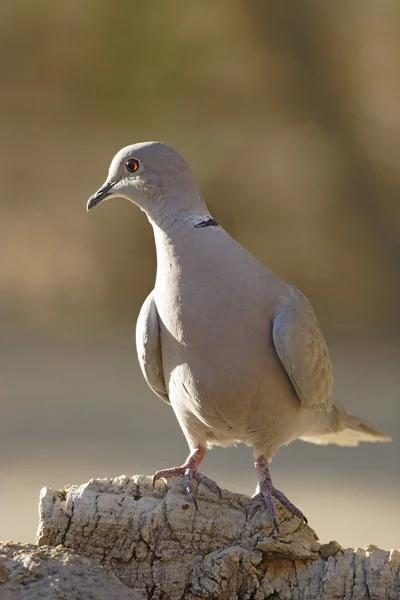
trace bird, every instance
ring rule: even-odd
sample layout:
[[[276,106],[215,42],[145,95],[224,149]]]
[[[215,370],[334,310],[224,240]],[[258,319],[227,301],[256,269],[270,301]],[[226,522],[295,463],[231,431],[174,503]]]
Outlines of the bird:
[[[208,448],[215,446],[229,446],[243,443],[253,448],[258,483],[255,494],[245,508],[246,521],[257,510],[266,510],[274,531],[279,532],[275,501],[279,502],[302,521],[307,522],[306,516],[271,482],[270,465],[277,450],[297,439],[321,445],[357,446],[361,442],[384,442],[392,439],[333,401],[333,379],[331,359],[320,324],[308,299],[297,287],[276,275],[228,234],[209,212],[198,185],[185,159],[169,145],[161,142],[143,142],[123,147],[112,160],[106,181],[87,202],[87,211],[106,200],[119,196],[133,202],[145,213],[154,231],[157,262],[154,288],[143,303],[136,325],[136,345],[140,367],[147,384],[159,398],[171,406],[189,446],[189,456],[181,466],[158,470],[152,481],[182,475],[185,493],[198,510],[193,481],[206,486],[221,496],[218,484],[197,470]]]

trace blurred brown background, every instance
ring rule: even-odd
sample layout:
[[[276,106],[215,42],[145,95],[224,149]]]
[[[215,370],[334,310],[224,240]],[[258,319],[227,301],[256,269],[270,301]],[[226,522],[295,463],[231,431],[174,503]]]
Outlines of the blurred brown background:
[[[400,466],[399,338],[400,262],[400,3],[396,0],[299,1],[225,0],[196,3],[173,0],[164,3],[94,0],[66,3],[43,0],[0,3],[0,176],[1,183],[0,254],[0,479],[0,539],[33,540],[37,521],[37,499],[41,486],[83,482],[92,477],[151,472],[183,461],[188,449],[172,412],[148,390],[139,372],[133,341],[137,313],[155,278],[155,256],[151,229],[142,213],[124,200],[114,200],[87,215],[84,202],[104,181],[112,156],[122,145],[155,138],[174,145],[188,160],[214,216],[236,238],[277,273],[298,285],[310,297],[326,333],[334,361],[336,399],[394,437],[394,443],[347,449],[312,446],[299,442],[280,450],[273,464],[274,481],[305,513],[324,541],[333,538],[346,545],[400,546]],[[230,489],[251,493],[256,483],[250,448],[241,448],[215,449],[207,456],[203,471]]]

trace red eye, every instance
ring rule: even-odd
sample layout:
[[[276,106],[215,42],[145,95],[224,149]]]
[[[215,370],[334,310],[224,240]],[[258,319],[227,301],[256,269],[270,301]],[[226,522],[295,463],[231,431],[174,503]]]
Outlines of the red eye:
[[[127,159],[125,166],[126,166],[126,170],[130,173],[134,173],[139,169],[140,165],[139,161],[135,159],[129,159],[128,161]]]

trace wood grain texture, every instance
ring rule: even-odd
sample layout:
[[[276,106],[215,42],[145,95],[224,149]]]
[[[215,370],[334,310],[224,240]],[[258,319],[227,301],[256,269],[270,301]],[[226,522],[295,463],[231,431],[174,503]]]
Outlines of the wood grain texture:
[[[278,505],[278,513],[281,529],[279,536],[271,537],[272,528],[265,513],[257,513],[249,523],[245,523],[244,510],[248,497],[224,490],[221,501],[210,491],[200,486],[197,491],[199,506],[198,513],[187,501],[179,478],[169,480],[167,485],[160,481],[153,490],[150,478],[141,476],[128,477],[122,476],[115,479],[92,480],[82,486],[69,486],[59,492],[46,487],[41,492],[38,543],[53,546],[64,545],[114,573],[126,586],[142,593],[144,597],[155,599],[168,598],[172,600],[209,598],[230,599],[310,599],[395,600],[400,597],[400,552],[381,550],[374,546],[358,549],[343,549],[337,542],[321,545],[312,529]]]

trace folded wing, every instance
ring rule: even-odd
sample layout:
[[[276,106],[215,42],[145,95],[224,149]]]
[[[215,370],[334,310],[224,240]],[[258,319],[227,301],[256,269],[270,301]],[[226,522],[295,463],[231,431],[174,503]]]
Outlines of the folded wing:
[[[163,371],[159,321],[157,309],[153,297],[153,292],[151,292],[145,301],[140,311],[136,328],[136,344],[139,362],[144,377],[150,388],[165,402],[170,404],[167,390],[165,384]]]
[[[326,343],[320,325],[308,300],[299,290],[291,286],[293,293],[290,302],[284,305],[276,315],[273,322],[273,341],[278,355],[304,408],[316,408],[320,410],[330,410],[332,406],[332,392],[333,380],[331,363]]]

